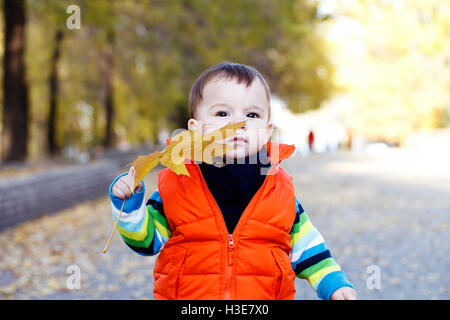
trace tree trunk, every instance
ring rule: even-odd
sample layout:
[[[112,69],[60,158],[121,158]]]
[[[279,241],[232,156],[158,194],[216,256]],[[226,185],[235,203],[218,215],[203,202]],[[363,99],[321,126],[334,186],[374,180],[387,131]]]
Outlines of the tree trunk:
[[[3,119],[2,142],[2,161],[22,161],[26,160],[27,154],[28,132],[28,105],[27,84],[25,78],[25,66],[24,62],[25,42],[25,28],[26,24],[25,9],[25,0],[4,0],[5,39],[4,46],[5,50],[3,64]]]
[[[113,147],[115,143],[113,127],[114,121],[114,112],[113,89],[113,73],[114,39],[114,35],[112,31],[107,37],[107,41],[102,49],[100,53],[100,59],[99,63],[100,73],[102,80],[102,91],[101,95],[102,105],[104,106],[105,110],[106,123],[104,139],[103,140],[103,147],[108,148]]]
[[[49,80],[49,84],[50,108],[48,117],[47,122],[47,139],[48,153],[51,155],[55,155],[59,151],[59,147],[56,140],[56,126],[57,106],[57,102],[59,91],[58,64],[60,56],[61,48],[61,43],[63,38],[63,34],[62,30],[58,30],[55,35],[55,39],[53,52],[51,62],[51,68]]]

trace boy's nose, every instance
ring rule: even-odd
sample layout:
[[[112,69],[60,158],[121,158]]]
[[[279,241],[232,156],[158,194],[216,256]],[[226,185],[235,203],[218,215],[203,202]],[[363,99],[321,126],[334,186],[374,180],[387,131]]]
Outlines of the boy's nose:
[[[237,118],[233,120],[232,123],[233,124],[241,122],[247,120],[244,118]],[[241,128],[239,128],[245,130],[247,125],[245,121],[241,126]]]

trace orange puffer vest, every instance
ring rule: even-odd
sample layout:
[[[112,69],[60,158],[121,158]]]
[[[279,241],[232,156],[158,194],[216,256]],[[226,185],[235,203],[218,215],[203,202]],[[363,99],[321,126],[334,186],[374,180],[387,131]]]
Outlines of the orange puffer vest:
[[[166,167],[158,175],[158,190],[164,206],[164,210],[172,235],[158,256],[154,268],[154,299],[177,299],[208,300],[231,299],[245,300],[294,299],[295,291],[295,274],[292,268],[289,257],[291,246],[290,232],[296,215],[296,205],[295,192],[291,176],[278,165],[280,161],[290,156],[295,150],[295,146],[268,141],[266,147],[271,166],[263,184],[248,204],[232,234],[228,233],[224,218],[203,177],[199,165],[193,161],[187,159],[185,163],[190,176],[178,175]]]

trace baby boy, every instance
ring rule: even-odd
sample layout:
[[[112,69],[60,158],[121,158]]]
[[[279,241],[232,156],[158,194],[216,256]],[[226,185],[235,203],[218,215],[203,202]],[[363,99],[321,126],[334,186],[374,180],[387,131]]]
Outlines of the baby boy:
[[[134,179],[134,168],[116,178],[110,186],[110,193],[113,218],[117,220],[123,200],[127,198],[118,226],[118,230],[127,246],[141,255],[158,255],[154,266],[154,299],[295,299],[295,278],[306,279],[321,299],[356,299],[357,295],[346,275],[330,254],[319,231],[312,224],[297,197],[290,174],[279,166],[280,162],[294,153],[295,146],[270,141],[274,125],[270,121],[270,92],[267,83],[258,71],[252,67],[235,63],[225,62],[206,69],[194,83],[189,96],[190,116],[188,130],[200,129],[203,134],[219,129],[229,123],[245,122],[233,137],[221,141],[235,148],[226,153],[222,160],[213,164],[192,162],[185,165],[190,175],[178,175],[166,167],[158,173],[158,187],[145,202],[145,186],[142,181],[132,194],[129,186]]]

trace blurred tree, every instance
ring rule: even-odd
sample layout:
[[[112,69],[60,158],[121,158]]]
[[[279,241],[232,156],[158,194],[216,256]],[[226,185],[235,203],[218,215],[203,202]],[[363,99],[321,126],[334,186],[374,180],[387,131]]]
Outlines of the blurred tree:
[[[375,140],[384,140],[395,143],[401,143],[410,132],[421,129],[429,129],[441,126],[450,102],[450,2],[443,0],[376,1],[372,0],[363,0],[355,2],[338,2],[330,20],[329,38],[332,45],[332,58],[337,68],[336,79],[337,85],[343,88],[353,100],[356,106],[354,111],[346,117],[348,124],[361,134]]]
[[[273,85],[273,89],[278,95],[286,100],[292,112],[303,112],[313,109],[318,109],[336,90],[333,81],[334,71],[329,59],[327,50],[320,26],[327,17],[322,17],[317,14],[317,1],[289,0],[277,2],[275,10],[269,11],[273,16],[266,27],[269,35],[265,50],[268,58],[266,69],[269,68]]]
[[[325,55],[320,33],[316,29],[321,20],[316,13],[317,3],[312,0],[288,0],[277,2],[266,0],[219,0],[212,2],[203,0],[183,1],[152,0],[104,1],[69,0],[50,1],[28,0],[29,10],[28,47],[26,60],[29,71],[28,79],[31,85],[31,148],[33,156],[39,156],[46,149],[50,152],[81,152],[94,148],[150,142],[156,142],[159,130],[185,127],[188,117],[188,93],[193,82],[205,68],[223,61],[233,61],[254,66],[266,77],[272,89],[288,101],[291,109],[298,112],[319,107],[332,91],[332,69]],[[81,30],[69,30],[64,25],[69,15],[64,10],[73,3],[81,7]],[[46,140],[48,148],[42,148]]]
[[[435,127],[441,128],[445,128],[450,127],[450,101],[443,110],[439,110],[437,116],[436,114],[437,122],[437,126]]]
[[[26,15],[25,0],[4,0],[3,5],[4,10],[5,34],[3,66],[3,96],[2,161],[24,161],[27,156],[28,130],[28,91],[25,73],[24,53],[26,44],[25,37]]]
[[[113,86],[114,50],[114,33],[111,29],[107,36],[107,39],[102,48],[99,54],[100,55],[99,62],[99,71],[102,77],[101,94],[101,102],[105,110],[106,122],[105,131],[103,141],[103,147],[108,148],[114,146],[114,134],[113,130],[114,120],[114,102],[113,98],[114,92]]]
[[[115,146],[114,128],[115,116],[114,93],[114,71],[116,27],[118,19],[120,15],[120,11],[115,9],[117,6],[115,2],[101,1],[83,1],[83,8],[86,13],[84,21],[87,26],[93,30],[91,41],[96,44],[98,54],[97,58],[100,81],[100,102],[104,109],[105,119],[105,126],[102,141],[102,147],[107,148]]]
[[[50,108],[47,123],[47,136],[48,152],[52,155],[56,154],[59,150],[56,140],[56,124],[57,102],[59,91],[58,66],[61,54],[61,43],[64,35],[63,31],[60,29],[55,32],[54,39],[54,45],[53,52],[50,63],[49,91]]]
[[[29,0],[28,3],[28,32],[30,33],[28,43],[28,50],[26,62],[29,67],[28,77],[31,84],[31,121],[30,125],[31,129],[31,153],[34,154],[38,148],[44,149],[51,155],[57,155],[60,151],[61,147],[58,141],[59,130],[58,121],[60,111],[60,62],[62,54],[66,26],[65,21],[67,16],[66,9],[68,4],[63,1],[55,1],[45,2],[34,0]],[[41,134],[37,134],[36,124],[41,122],[46,132]],[[40,95],[45,96],[43,100]],[[51,36],[46,36],[49,32]],[[39,148],[35,145],[39,143]]]

